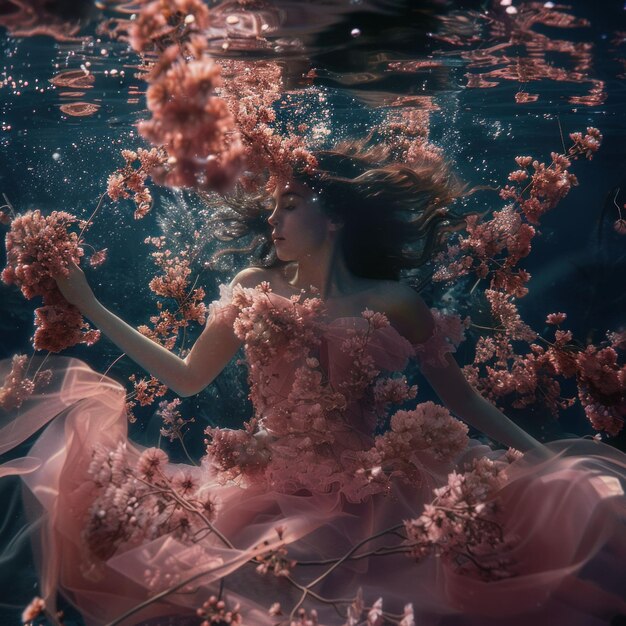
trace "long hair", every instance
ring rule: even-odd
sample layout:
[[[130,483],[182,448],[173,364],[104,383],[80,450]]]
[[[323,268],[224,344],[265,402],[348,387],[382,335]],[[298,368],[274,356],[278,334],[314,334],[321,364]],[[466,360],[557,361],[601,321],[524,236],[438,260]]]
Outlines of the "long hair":
[[[297,173],[295,177],[318,193],[323,211],[342,224],[339,245],[348,268],[355,275],[366,278],[399,280],[402,272],[408,272],[407,277],[411,283],[411,272],[427,263],[442,247],[449,233],[462,227],[465,218],[449,207],[455,200],[472,192],[458,179],[441,153],[425,142],[423,151],[413,151],[413,158],[408,162],[400,162],[390,146],[384,144],[372,145],[369,139],[343,141],[332,149],[314,152],[319,165],[312,174]],[[255,265],[273,267],[285,264],[276,257],[267,220],[269,204],[267,194],[253,196],[239,192],[225,198],[222,207],[216,210],[214,236],[221,241],[232,241],[246,236],[248,246],[218,251],[216,257],[227,253],[242,252],[250,254]]]

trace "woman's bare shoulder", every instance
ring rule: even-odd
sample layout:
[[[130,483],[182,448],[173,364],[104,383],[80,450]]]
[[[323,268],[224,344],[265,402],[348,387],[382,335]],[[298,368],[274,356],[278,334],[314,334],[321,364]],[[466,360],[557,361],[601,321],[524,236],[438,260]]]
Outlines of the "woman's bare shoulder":
[[[385,312],[391,323],[399,332],[413,343],[421,343],[425,341],[431,336],[434,329],[434,319],[428,306],[421,296],[409,286],[397,281],[380,280],[374,291],[375,305],[373,309]]]
[[[232,287],[239,285],[245,288],[253,288],[265,281],[270,282],[274,276],[274,274],[271,269],[260,267],[248,267],[237,273],[229,285]]]

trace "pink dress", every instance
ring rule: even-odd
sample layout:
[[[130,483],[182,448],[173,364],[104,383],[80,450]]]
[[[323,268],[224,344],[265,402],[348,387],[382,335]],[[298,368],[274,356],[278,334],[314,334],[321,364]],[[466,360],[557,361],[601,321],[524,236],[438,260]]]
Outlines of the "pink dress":
[[[412,347],[378,312],[326,321],[320,299],[284,298],[260,286],[255,289],[223,289],[222,298],[211,306],[211,320],[230,326],[244,340],[255,416],[241,430],[207,429],[207,453],[198,466],[172,464],[159,449],[140,447],[128,439],[123,387],[75,359],[59,357],[45,362],[53,377],[43,391],[36,391],[5,421],[0,433],[0,452],[9,451],[45,425],[27,456],[3,462],[0,476],[21,475],[40,581],[40,594],[52,608],[58,591],[79,610],[88,624],[183,624],[218,623],[219,607],[207,600],[218,594],[244,624],[403,625],[601,625],[626,612],[626,455],[591,439],[550,443],[555,456],[547,460],[490,448],[467,437],[467,428],[437,404],[409,402],[416,392],[400,374],[413,356],[434,364],[454,348],[440,327],[426,344]],[[0,374],[6,377],[11,363],[4,362]]]

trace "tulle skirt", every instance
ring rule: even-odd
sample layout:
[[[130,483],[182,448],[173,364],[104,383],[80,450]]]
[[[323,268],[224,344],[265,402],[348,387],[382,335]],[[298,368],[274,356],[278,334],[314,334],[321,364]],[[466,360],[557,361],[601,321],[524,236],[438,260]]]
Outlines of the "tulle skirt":
[[[433,489],[447,483],[447,474],[484,455],[496,460],[503,454],[473,440],[453,464],[425,460],[422,478],[411,485],[396,483],[389,494],[377,494],[360,503],[349,503],[340,492],[318,493],[303,491],[289,494],[235,481],[219,481],[207,462],[197,467],[168,465],[166,472],[185,472],[217,504],[210,531],[196,532],[193,542],[176,531],[115,545],[87,546],[86,535],[98,493],[90,467],[96,453],[122,454],[133,464],[145,450],[128,439],[123,387],[74,358],[54,357],[45,364],[54,373],[48,386],[26,399],[20,408],[5,415],[0,431],[1,477],[23,483],[22,500],[29,524],[4,541],[3,568],[17,566],[11,551],[28,537],[36,560],[40,594],[53,612],[57,592],[78,609],[87,624],[198,624],[211,596],[218,596],[249,625],[288,623],[294,606],[317,611],[317,623],[327,626],[362,623],[349,620],[346,601],[361,595],[365,607],[373,607],[380,597],[389,623],[412,624],[404,607],[411,603],[417,625],[601,625],[626,612],[626,455],[597,441],[565,440],[548,444],[555,456],[545,461],[528,454],[507,467],[508,481],[498,494],[504,531],[519,539],[507,556],[515,563],[515,575],[495,581],[468,575],[448,559],[429,556],[418,561],[397,548],[403,544],[395,532],[405,520],[417,518],[433,497]],[[10,452],[41,429],[27,455],[17,457]],[[0,363],[1,378],[10,371],[10,361]],[[277,557],[268,565],[269,552]]]

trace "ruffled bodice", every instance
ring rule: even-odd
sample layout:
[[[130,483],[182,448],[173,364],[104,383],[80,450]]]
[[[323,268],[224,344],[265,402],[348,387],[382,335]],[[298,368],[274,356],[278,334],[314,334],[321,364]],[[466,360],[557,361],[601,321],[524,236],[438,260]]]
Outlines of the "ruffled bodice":
[[[371,479],[355,478],[356,467],[362,467],[363,457],[376,450],[375,427],[388,422],[392,410],[414,398],[416,391],[401,373],[415,354],[439,364],[445,354],[455,348],[439,331],[417,349],[393,327],[383,313],[364,310],[361,315],[328,319],[321,298],[287,297],[273,293],[265,282],[253,289],[237,286],[233,289],[222,287],[220,299],[210,306],[211,316],[224,318],[244,344],[255,416],[246,427],[247,439],[239,432],[235,435],[220,429],[208,429],[214,441],[212,451],[226,477],[230,479],[239,473],[255,483],[268,481],[270,487],[294,491],[301,487],[318,490],[342,489],[349,498],[358,499],[372,490]],[[463,432],[464,427],[440,407],[446,419]]]

